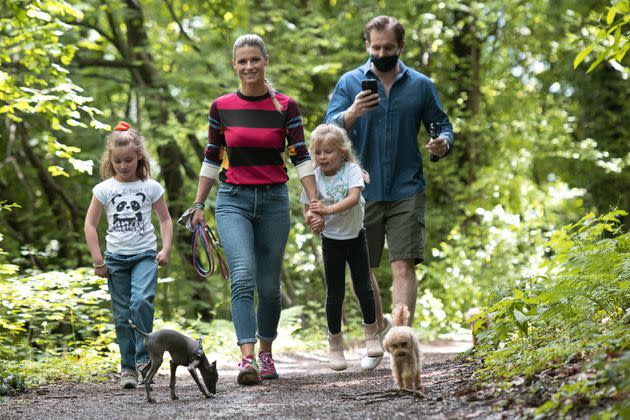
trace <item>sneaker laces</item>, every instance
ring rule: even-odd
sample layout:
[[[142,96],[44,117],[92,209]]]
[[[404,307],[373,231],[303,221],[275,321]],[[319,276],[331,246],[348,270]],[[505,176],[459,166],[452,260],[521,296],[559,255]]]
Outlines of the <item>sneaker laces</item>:
[[[254,357],[252,355],[251,357],[247,356],[243,356],[241,360],[238,364],[238,367],[241,369],[252,368],[258,371],[258,367]]]
[[[260,352],[258,357],[259,357],[260,364],[261,368],[261,371],[265,372],[269,372],[270,371],[275,372],[275,364],[270,352]]]

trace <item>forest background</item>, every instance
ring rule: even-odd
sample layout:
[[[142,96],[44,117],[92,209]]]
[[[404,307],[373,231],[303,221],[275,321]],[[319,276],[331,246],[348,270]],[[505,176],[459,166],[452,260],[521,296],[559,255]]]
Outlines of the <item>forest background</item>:
[[[207,112],[212,99],[239,87],[231,65],[232,43],[240,34],[256,32],[265,39],[271,59],[267,74],[278,90],[295,98],[301,106],[307,135],[322,120],[332,89],[342,73],[363,63],[368,58],[361,35],[362,26],[380,13],[396,16],[407,28],[403,62],[433,79],[456,132],[455,148],[448,158],[434,164],[424,157],[428,189],[426,263],[416,268],[421,279],[415,327],[422,339],[457,336],[466,326],[464,312],[473,307],[486,307],[475,327],[482,328],[486,316],[494,321],[480,336],[481,346],[470,356],[485,359],[480,378],[509,380],[517,375],[530,379],[540,372],[572,362],[589,374],[541,400],[541,412],[568,410],[575,404],[618,403],[613,410],[628,409],[630,361],[628,326],[630,321],[628,213],[630,206],[630,170],[628,58],[630,9],[627,0],[438,1],[288,0],[281,3],[269,0],[81,0],[0,0],[0,246],[0,395],[59,378],[90,379],[72,367],[80,361],[98,372],[115,372],[118,362],[105,281],[94,276],[83,235],[83,218],[95,184],[105,136],[119,120],[127,120],[144,134],[152,159],[153,176],[166,187],[166,200],[174,220],[192,203],[207,134]],[[228,354],[236,354],[229,310],[229,286],[217,275],[202,279],[191,268],[190,233],[177,225],[169,267],[161,269],[156,302],[156,326],[171,325],[216,337],[212,345]],[[323,280],[319,241],[303,224],[298,198],[300,187],[289,164],[293,222],[283,270],[283,335],[286,349],[324,346]],[[379,275],[386,309],[390,307],[390,276],[385,257]],[[350,325],[360,322],[358,306],[348,298],[345,317]],[[423,144],[429,135],[422,131],[417,140]]]

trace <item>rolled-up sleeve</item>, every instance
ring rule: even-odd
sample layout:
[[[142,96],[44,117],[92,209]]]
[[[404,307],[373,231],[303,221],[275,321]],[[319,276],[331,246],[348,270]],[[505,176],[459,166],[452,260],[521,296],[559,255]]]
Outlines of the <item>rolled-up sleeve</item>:
[[[449,144],[449,151],[453,148],[454,140],[453,128],[444,109],[439,97],[437,90],[432,82],[427,82],[425,85],[425,90],[424,95],[425,100],[424,113],[422,117],[426,129],[429,130],[430,122],[437,122],[439,125],[439,129],[438,136],[446,138]]]
[[[346,110],[352,105],[352,101],[347,93],[346,78],[342,77],[336,85],[331,98],[327,112],[324,118],[324,122],[328,124],[334,124],[344,129],[344,115]]]

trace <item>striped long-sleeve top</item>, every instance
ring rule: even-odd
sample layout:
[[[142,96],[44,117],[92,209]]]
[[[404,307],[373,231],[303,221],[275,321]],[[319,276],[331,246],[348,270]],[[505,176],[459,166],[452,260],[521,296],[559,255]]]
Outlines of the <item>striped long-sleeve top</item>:
[[[206,148],[200,175],[237,185],[261,185],[285,183],[288,179],[284,155],[286,147],[292,163],[296,168],[299,177],[313,174],[313,166],[305,143],[301,113],[297,102],[288,96],[277,93],[276,98],[284,112],[277,111],[269,94],[258,97],[248,97],[237,91],[220,97],[213,102],[210,108],[209,115],[208,144]]]

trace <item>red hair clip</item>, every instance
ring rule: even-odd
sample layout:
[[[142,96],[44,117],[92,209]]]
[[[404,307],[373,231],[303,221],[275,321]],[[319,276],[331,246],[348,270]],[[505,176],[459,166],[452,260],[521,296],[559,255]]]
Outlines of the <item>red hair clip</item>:
[[[123,121],[120,121],[114,130],[117,131],[127,131],[130,127],[131,126],[127,123]]]

